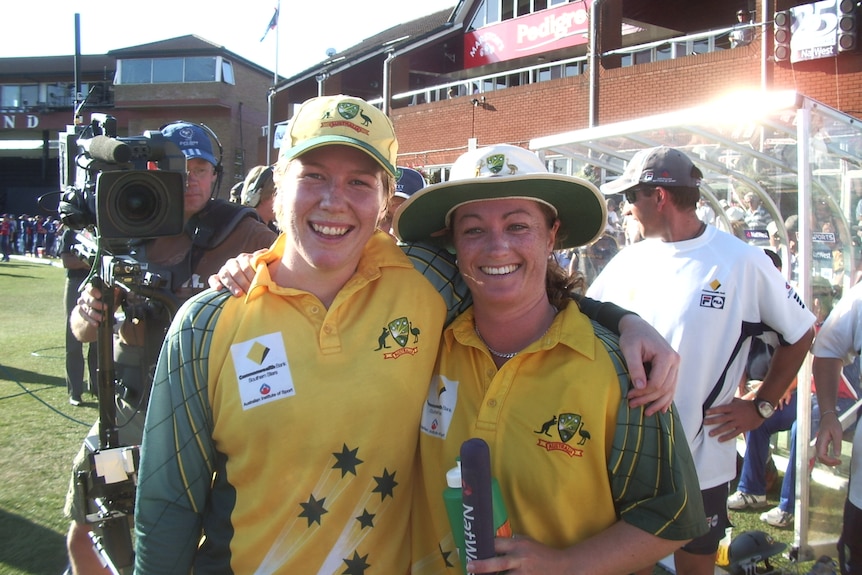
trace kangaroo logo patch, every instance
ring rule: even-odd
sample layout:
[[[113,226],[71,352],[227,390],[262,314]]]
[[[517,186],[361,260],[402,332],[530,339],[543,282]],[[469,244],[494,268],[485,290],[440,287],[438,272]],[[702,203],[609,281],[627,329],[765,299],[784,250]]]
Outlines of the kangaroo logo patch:
[[[385,349],[394,349],[394,351],[384,353],[384,359],[396,359],[404,354],[415,355],[418,351],[418,347],[411,344],[417,344],[421,333],[420,329],[412,324],[408,317],[402,316],[388,322],[382,329],[380,334],[377,339],[377,346],[373,351],[379,351]],[[397,348],[389,343],[390,338]]]
[[[560,441],[555,441],[539,438],[537,446],[549,452],[556,451],[561,451],[572,457],[582,457],[584,452],[582,448],[572,446],[568,443],[578,435],[577,446],[584,446],[591,438],[589,431],[585,429],[582,416],[574,413],[562,413],[553,415],[551,419],[543,422],[539,430],[535,430],[533,433],[553,438],[551,430],[556,429]]]

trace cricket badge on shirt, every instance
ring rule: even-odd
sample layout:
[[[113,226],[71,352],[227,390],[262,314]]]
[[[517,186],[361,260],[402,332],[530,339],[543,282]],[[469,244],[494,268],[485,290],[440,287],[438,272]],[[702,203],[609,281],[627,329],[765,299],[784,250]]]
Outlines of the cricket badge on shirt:
[[[560,451],[572,457],[583,457],[584,447],[591,438],[589,431],[585,429],[584,422],[581,415],[573,413],[560,413],[541,423],[540,427],[533,432],[539,436],[537,446],[549,451]],[[543,438],[543,436],[551,437],[551,441]]]
[[[726,298],[726,292],[720,291],[722,283],[718,279],[714,279],[709,284],[709,289],[702,289],[700,296],[700,307],[719,309],[724,309]]]
[[[236,374],[243,409],[247,410],[280,399],[296,395],[281,332],[276,332],[231,345],[231,352]]]
[[[414,345],[419,342],[419,337],[422,331],[417,327],[415,327],[407,317],[403,316],[392,320],[382,327],[382,331],[377,338],[377,345],[373,351],[390,350],[393,351],[384,351],[384,359],[397,359],[405,354],[414,355],[418,352],[418,347]]]
[[[459,382],[440,375],[434,375],[431,380],[426,400],[423,406],[420,428],[422,432],[433,437],[445,439],[456,407],[457,401]]]

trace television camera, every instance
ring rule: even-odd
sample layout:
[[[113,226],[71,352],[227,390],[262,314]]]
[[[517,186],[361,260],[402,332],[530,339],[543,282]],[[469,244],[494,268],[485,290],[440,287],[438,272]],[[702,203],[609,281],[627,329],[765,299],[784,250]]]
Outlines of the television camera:
[[[133,137],[117,137],[117,120],[108,114],[93,114],[89,125],[70,126],[60,136],[60,174],[61,196],[58,208],[61,220],[77,233],[76,254],[92,266],[87,280],[100,289],[105,306],[104,317],[113,319],[117,297],[124,293],[138,301],[157,301],[173,316],[177,307],[170,285],[170,274],[137,260],[135,246],[150,238],[180,234],[183,230],[183,200],[186,172],[185,157],[177,145],[164,137],[160,131],[148,131]],[[99,404],[98,436],[87,437],[89,467],[75,477],[78,494],[88,505],[87,521],[93,526],[94,544],[114,573],[132,572],[133,552],[129,523],[134,507],[139,454],[137,445],[120,445],[116,398],[123,385],[115,378],[113,321],[102,321],[97,331],[97,381]]]

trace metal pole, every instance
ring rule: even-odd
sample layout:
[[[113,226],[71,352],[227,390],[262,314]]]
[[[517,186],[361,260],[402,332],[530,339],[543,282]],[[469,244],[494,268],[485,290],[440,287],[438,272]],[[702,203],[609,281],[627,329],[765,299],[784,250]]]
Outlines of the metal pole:
[[[595,127],[598,123],[598,119],[599,63],[600,58],[598,52],[599,17],[601,0],[594,0],[591,6],[590,19],[589,60],[589,128]]]

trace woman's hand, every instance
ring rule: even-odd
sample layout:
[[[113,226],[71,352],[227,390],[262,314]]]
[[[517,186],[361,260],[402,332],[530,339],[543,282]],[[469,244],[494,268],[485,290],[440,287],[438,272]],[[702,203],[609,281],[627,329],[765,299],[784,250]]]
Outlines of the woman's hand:
[[[226,261],[217,273],[212,275],[208,279],[208,283],[211,288],[218,290],[225,288],[229,289],[234,296],[240,296],[247,292],[254,278],[255,272],[251,264],[252,259],[258,252],[250,253],[242,253],[237,256]]]
[[[680,359],[679,355],[653,327],[637,315],[630,314],[624,316],[619,322],[620,336],[620,348],[627,364],[634,387],[628,394],[630,408],[647,406],[645,414],[649,416],[661,411],[666,412],[672,403],[677,383]]]

